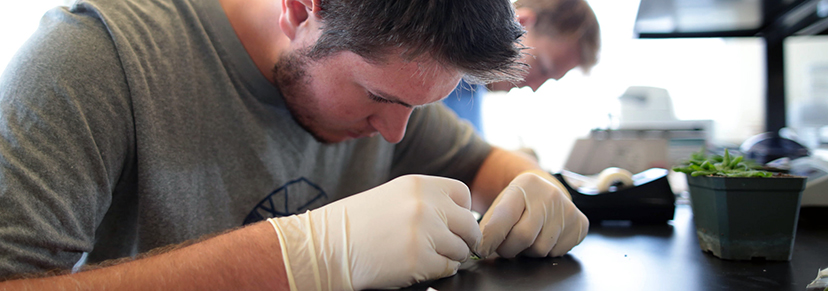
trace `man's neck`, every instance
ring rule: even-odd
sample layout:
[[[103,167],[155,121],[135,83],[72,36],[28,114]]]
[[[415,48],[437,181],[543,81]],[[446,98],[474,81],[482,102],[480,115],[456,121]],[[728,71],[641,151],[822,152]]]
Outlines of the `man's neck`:
[[[257,67],[266,78],[272,82],[272,69],[281,54],[289,44],[289,39],[284,35],[279,26],[279,19],[281,12],[280,2],[276,0],[219,0],[238,38]]]

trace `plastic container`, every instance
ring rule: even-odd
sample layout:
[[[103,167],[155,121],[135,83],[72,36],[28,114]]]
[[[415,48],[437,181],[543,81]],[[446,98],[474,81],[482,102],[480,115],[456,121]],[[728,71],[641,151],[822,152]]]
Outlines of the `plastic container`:
[[[802,194],[806,181],[806,177],[794,177],[743,178],[702,176],[694,177],[687,175],[695,227],[701,249],[723,259],[736,260],[764,259],[768,260],[789,261],[792,256]]]

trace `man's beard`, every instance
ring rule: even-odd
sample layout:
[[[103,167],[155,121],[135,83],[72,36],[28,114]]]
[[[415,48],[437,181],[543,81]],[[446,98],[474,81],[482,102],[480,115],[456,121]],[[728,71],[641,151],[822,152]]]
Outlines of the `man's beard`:
[[[310,99],[308,87],[310,86],[311,78],[307,73],[307,68],[309,60],[306,49],[300,51],[282,54],[272,70],[274,80],[281,93],[287,107],[293,119],[318,142],[323,143],[330,144],[335,142],[320,136],[318,125],[314,128],[313,115],[314,109],[306,106]]]

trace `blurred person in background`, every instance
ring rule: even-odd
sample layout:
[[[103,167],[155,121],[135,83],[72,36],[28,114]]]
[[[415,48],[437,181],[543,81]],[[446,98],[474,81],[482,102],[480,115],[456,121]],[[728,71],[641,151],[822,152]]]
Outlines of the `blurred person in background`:
[[[549,79],[558,80],[575,67],[579,67],[587,74],[597,62],[600,45],[600,29],[595,13],[585,0],[519,0],[514,3],[518,21],[526,30],[523,43],[528,47],[522,60],[529,68],[524,80],[519,82],[503,81],[486,85],[469,82],[463,79],[457,87],[443,102],[461,118],[470,122],[483,137],[481,109],[483,100],[488,91],[507,91],[513,88],[529,86],[534,92]]]

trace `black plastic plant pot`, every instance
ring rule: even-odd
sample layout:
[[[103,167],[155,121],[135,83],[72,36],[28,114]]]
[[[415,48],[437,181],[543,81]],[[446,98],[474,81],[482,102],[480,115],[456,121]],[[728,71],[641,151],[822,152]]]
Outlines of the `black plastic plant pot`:
[[[806,177],[786,177],[748,178],[701,176],[694,177],[687,175],[694,221],[699,242],[702,251],[707,251],[722,259],[735,260],[745,260],[760,259],[782,261],[789,261],[792,256],[802,194],[806,181]]]

